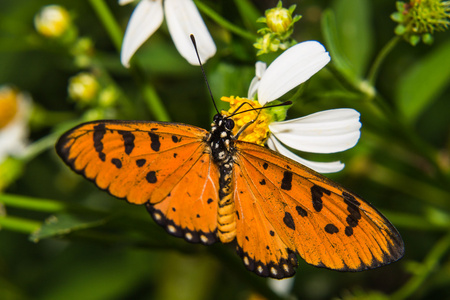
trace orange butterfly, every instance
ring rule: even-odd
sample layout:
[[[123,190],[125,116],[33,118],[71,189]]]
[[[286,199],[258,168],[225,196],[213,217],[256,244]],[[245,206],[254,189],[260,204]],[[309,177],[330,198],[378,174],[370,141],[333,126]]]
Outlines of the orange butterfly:
[[[56,149],[60,157],[76,172],[91,180],[100,188],[119,198],[123,198],[134,204],[145,204],[153,219],[171,234],[193,243],[211,244],[217,241],[225,243],[236,241],[238,253],[248,270],[265,277],[282,278],[293,276],[297,265],[297,254],[308,263],[320,267],[343,271],[360,271],[385,265],[400,259],[404,253],[403,241],[394,226],[372,206],[351,192],[312,170],[267,148],[239,140],[231,133],[235,122],[229,117],[217,113],[210,132],[197,127],[178,123],[127,121],[96,121],[82,124],[66,132],[58,141]]]

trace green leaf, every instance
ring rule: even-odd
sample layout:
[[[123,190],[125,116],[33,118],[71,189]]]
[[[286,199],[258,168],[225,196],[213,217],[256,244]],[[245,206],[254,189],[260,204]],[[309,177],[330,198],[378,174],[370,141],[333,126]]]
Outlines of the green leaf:
[[[323,13],[322,20],[322,30],[326,43],[327,49],[330,53],[332,61],[336,66],[340,70],[351,77],[363,77],[372,54],[373,48],[373,35],[370,17],[370,3],[366,0],[338,0],[334,2],[334,11],[327,10]]]
[[[79,230],[90,228],[102,225],[106,222],[106,218],[102,217],[97,214],[82,214],[77,215],[73,214],[62,213],[60,214],[53,215],[46,219],[41,228],[32,234],[31,234],[29,239],[34,242],[37,242],[42,239],[51,237],[56,236],[68,234],[74,231]]]
[[[238,10],[244,24],[247,29],[254,32],[257,30],[256,22],[258,22],[257,19],[261,17],[261,14],[251,2],[247,0],[235,0],[234,2]]]
[[[374,36],[371,24],[371,13],[372,9],[370,0],[336,0],[333,5],[336,16],[336,28],[342,48],[343,54],[349,62],[351,67],[356,75],[362,77],[366,70],[372,54],[373,48],[373,36]]]
[[[396,93],[396,100],[399,108],[408,123],[414,123],[423,110],[427,107],[447,88],[450,80],[450,61],[447,56],[450,52],[450,42],[448,42],[435,49],[431,53],[421,60],[405,71],[405,75],[400,79]]]
[[[322,32],[324,36],[326,44],[326,47],[330,54],[332,63],[342,72],[349,77],[354,78],[355,76],[354,72],[351,68],[350,63],[343,53],[342,48],[341,42],[338,35],[336,22],[334,12],[330,10],[326,10],[322,15],[321,24],[322,28]]]

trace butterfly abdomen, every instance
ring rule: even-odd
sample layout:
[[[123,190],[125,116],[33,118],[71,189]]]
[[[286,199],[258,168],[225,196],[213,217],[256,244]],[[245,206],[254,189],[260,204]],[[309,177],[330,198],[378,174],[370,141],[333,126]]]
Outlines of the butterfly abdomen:
[[[219,189],[218,218],[218,235],[222,243],[226,243],[230,242],[235,239],[236,233],[235,205],[232,192],[233,188],[232,180],[233,174],[233,162],[230,156],[230,162],[224,164],[220,166]]]

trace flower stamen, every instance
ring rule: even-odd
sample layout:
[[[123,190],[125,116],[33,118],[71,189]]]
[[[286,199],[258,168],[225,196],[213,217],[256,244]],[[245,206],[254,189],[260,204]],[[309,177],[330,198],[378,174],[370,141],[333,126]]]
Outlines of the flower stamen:
[[[235,127],[233,130],[233,134],[237,134],[242,127],[254,120],[257,120],[239,135],[239,140],[254,143],[263,146],[267,139],[270,131],[268,126],[271,121],[271,116],[263,110],[250,110],[243,113],[239,113],[232,116],[232,118],[235,123]],[[244,103],[248,103],[255,109],[262,107],[258,101],[237,97],[232,96],[228,97],[222,97],[221,100],[230,103],[230,110],[221,112],[225,115],[229,116]],[[246,106],[241,107],[242,111],[247,110]]]

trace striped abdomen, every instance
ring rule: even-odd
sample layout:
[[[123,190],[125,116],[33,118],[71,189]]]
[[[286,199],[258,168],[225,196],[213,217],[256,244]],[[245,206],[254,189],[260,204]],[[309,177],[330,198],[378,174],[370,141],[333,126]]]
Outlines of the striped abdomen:
[[[226,243],[230,242],[235,238],[236,234],[235,205],[232,192],[233,190],[233,161],[231,158],[228,163],[224,163],[224,164],[220,166],[219,189],[218,228],[218,235],[222,243]]]

